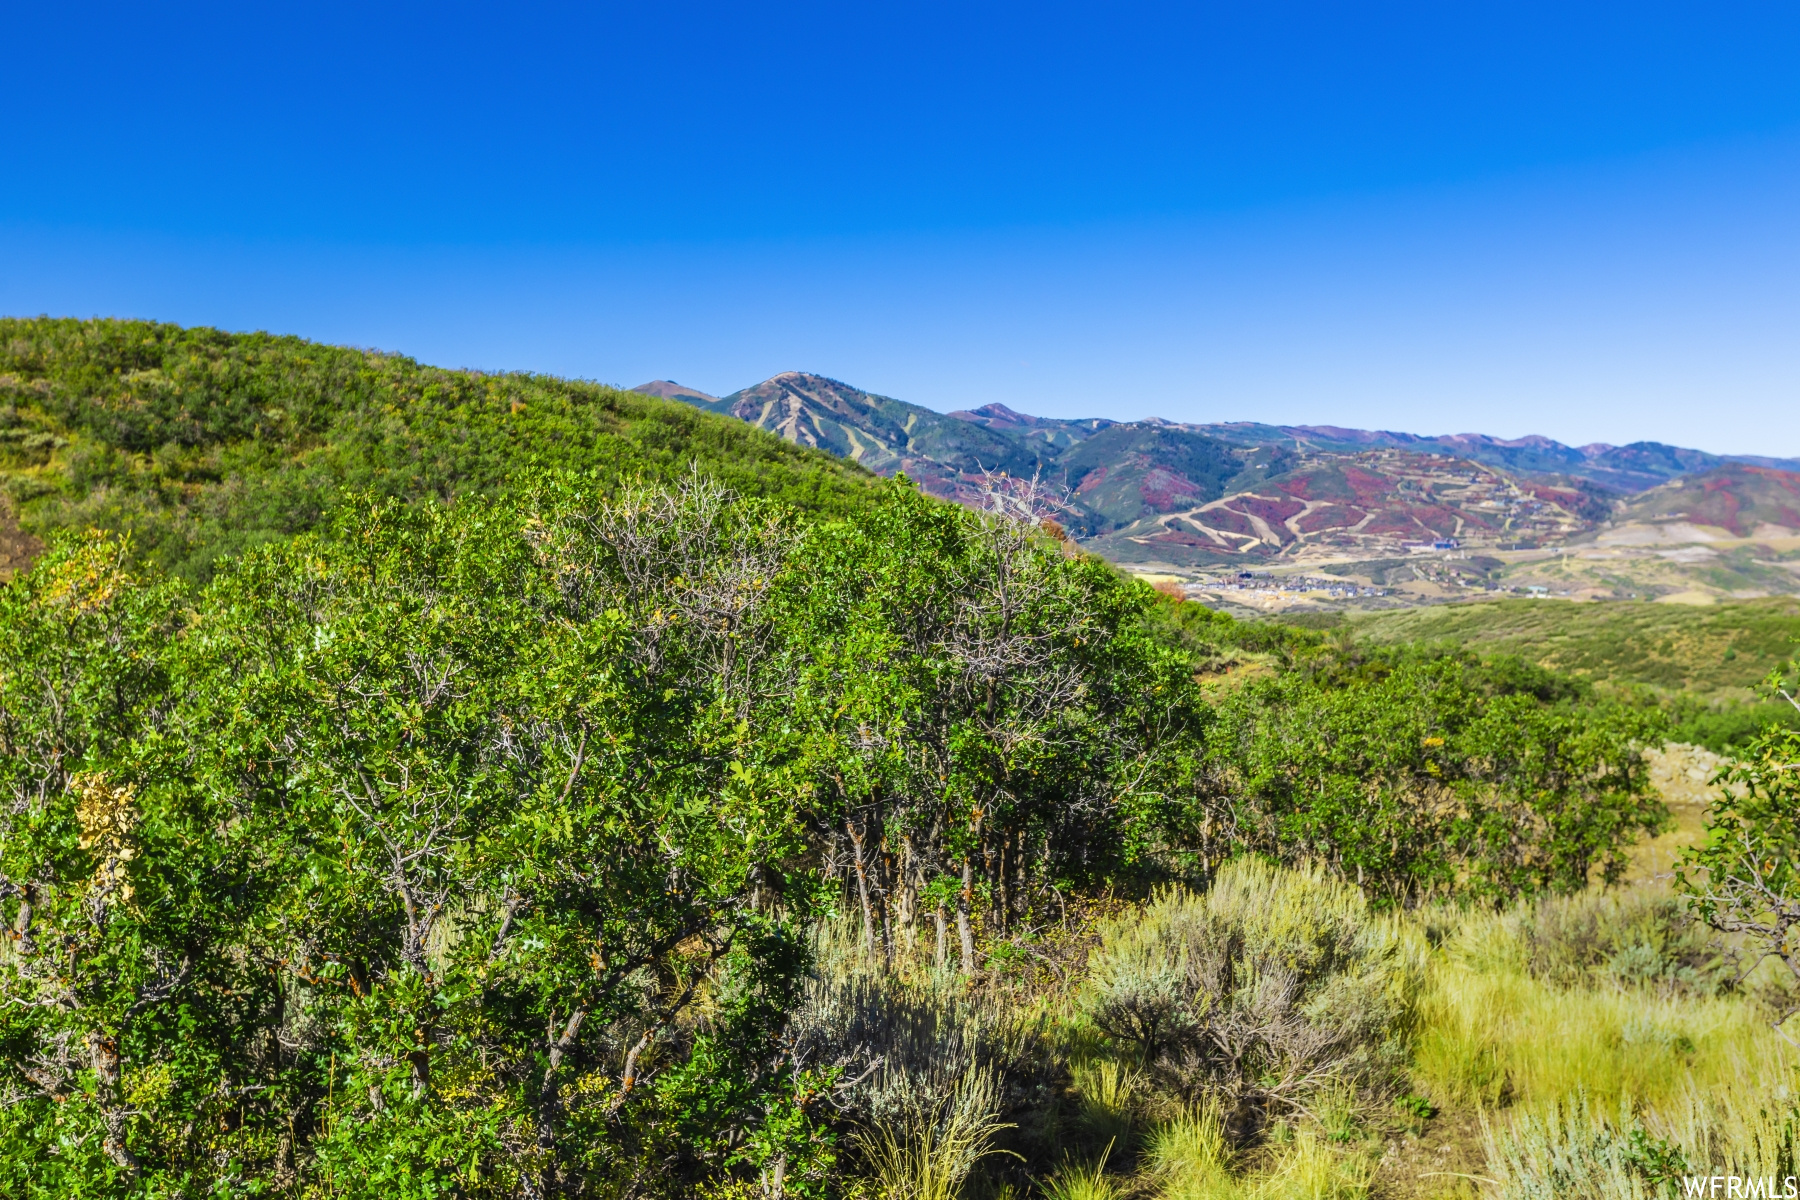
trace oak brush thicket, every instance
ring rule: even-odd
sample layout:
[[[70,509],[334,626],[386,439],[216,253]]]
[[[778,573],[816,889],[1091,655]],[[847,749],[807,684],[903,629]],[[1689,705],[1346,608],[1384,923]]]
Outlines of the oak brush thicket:
[[[0,970],[9,1083],[3,1174],[10,1194],[191,1190],[235,1179],[278,1190],[578,1194],[622,1187],[687,1195],[708,1182],[779,1179],[784,1194],[828,1191],[842,1153],[836,1111],[856,1055],[797,1052],[790,1028],[807,967],[806,926],[843,902],[866,961],[935,960],[971,979],[1085,895],[1179,879],[1200,887],[1235,847],[1219,830],[1345,818],[1353,795],[1262,786],[1270,751],[1239,752],[1237,703],[1271,721],[1343,690],[1324,673],[1298,691],[1208,704],[1154,594],[1019,519],[976,516],[893,485],[861,516],[820,522],[692,476],[674,489],[555,483],[516,503],[413,507],[377,500],[344,510],[332,529],[253,552],[197,592],[133,567],[127,544],[98,533],[67,538],[3,594],[0,713],[7,805],[0,887],[11,936]],[[1457,794],[1556,813],[1546,828],[1588,860],[1654,819],[1620,729],[1526,700],[1485,706],[1523,772],[1476,767],[1486,742],[1432,734],[1446,687],[1472,704],[1485,685],[1468,662],[1431,665],[1439,690],[1376,689],[1425,748],[1421,779],[1463,781],[1448,794],[1390,778],[1365,795],[1368,820],[1438,820]],[[1525,869],[1474,836],[1386,865],[1394,901],[1431,889],[1520,892],[1577,883],[1565,870]],[[1289,771],[1352,770],[1323,747],[1296,741]],[[1291,842],[1290,857],[1319,857],[1317,840]]]
[[[1395,1090],[1417,979],[1388,915],[1430,904],[1574,892],[1617,873],[1623,846],[1663,822],[1637,756],[1657,720],[1516,662],[1240,623],[1160,596],[1074,548],[1006,482],[979,515],[677,405],[559,381],[435,371],[390,356],[138,323],[35,321],[0,327],[0,382],[9,509],[48,543],[41,560],[0,589],[0,1185],[6,1196],[827,1196],[1036,1186],[1088,1130],[1117,1164],[1200,1155],[1168,1177],[1212,1179],[1269,1130]],[[1139,1148],[1148,1088],[1193,1104]],[[1310,1132],[1283,1151],[1295,1171],[1342,1172]],[[1186,963],[1178,977],[1125,971],[1140,941]]]
[[[842,513],[867,505],[878,480],[857,466],[682,404],[588,382],[539,375],[436,369],[399,355],[258,333],[239,334],[146,321],[0,318],[0,569],[9,565],[6,529],[16,519],[26,538],[44,539],[59,530],[93,528],[130,535],[134,555],[187,582],[205,582],[219,559],[314,529],[350,496],[439,501],[510,493],[530,469],[573,469],[613,484],[635,480],[671,483],[696,464],[727,486],[811,512]]]

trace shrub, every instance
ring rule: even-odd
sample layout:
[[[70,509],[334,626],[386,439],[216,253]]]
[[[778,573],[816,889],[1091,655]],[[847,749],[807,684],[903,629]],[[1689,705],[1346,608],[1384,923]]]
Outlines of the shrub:
[[[1275,1112],[1307,1112],[1314,1097],[1334,1085],[1386,1091],[1401,1060],[1417,970],[1411,944],[1394,925],[1371,915],[1360,892],[1316,869],[1295,872],[1244,859],[1222,869],[1207,894],[1166,891],[1146,909],[1108,924],[1091,959],[1083,1009],[1106,1036],[1131,1051],[1154,1078],[1187,1099],[1216,1094],[1225,1106],[1227,1130],[1239,1141],[1255,1135]]]
[[[1679,898],[1638,889],[1617,893],[1588,893],[1570,897],[1547,898],[1517,914],[1518,928],[1526,965],[1533,976],[1567,987],[1596,982],[1652,988],[1666,994],[1717,995],[1735,977],[1734,964],[1724,955],[1705,926],[1693,918]]]
[[[1507,1127],[1497,1129],[1483,1121],[1489,1171],[1503,1195],[1532,1199],[1576,1195],[1639,1197],[1676,1194],[1681,1177],[1722,1175],[1779,1181],[1800,1171],[1800,1109],[1780,1081],[1790,1066],[1770,1061],[1752,1067],[1745,1064],[1731,1084],[1707,1090],[1691,1085],[1679,1098],[1656,1109],[1637,1109],[1623,1099],[1609,1113],[1583,1093],[1519,1113]]]
[[[841,1080],[834,1090],[838,1112],[861,1125],[906,1123],[942,1109],[957,1098],[962,1081],[971,1074],[986,1072],[994,1075],[996,1110],[1017,1111],[1043,1101],[1055,1086],[1046,1073],[1053,1070],[1042,1021],[1020,1020],[993,1005],[879,972],[834,975],[824,970],[808,982],[802,1001],[789,1019],[787,1037],[796,1066],[836,1070]]]
[[[1739,760],[1716,781],[1727,785],[1716,794],[1707,815],[1708,835],[1705,844],[1688,851],[1680,868],[1680,885],[1701,918],[1715,930],[1740,937],[1756,965],[1771,959],[1784,967],[1795,985],[1800,985],[1800,769],[1800,731],[1770,726],[1746,748]],[[1782,674],[1771,675],[1767,686],[1800,712],[1800,703],[1783,685]],[[1777,1015],[1778,1026],[1797,1010],[1791,1006]]]
[[[1671,1176],[1683,1173],[1687,1164],[1667,1144],[1652,1140],[1625,1105],[1614,1123],[1594,1111],[1584,1096],[1537,1111],[1523,1113],[1499,1133],[1483,1122],[1488,1168],[1502,1194],[1522,1200],[1548,1200],[1573,1195],[1618,1197],[1624,1200],[1644,1200],[1659,1193],[1665,1172]]]
[[[1413,655],[1386,660],[1321,662],[1315,675],[1288,671],[1226,697],[1206,735],[1209,762],[1198,791],[1204,829],[1227,831],[1209,845],[1261,854],[1285,863],[1315,860],[1358,885],[1382,906],[1413,907],[1434,898],[1580,892],[1595,876],[1612,883],[1623,877],[1629,843],[1664,826],[1668,811],[1650,790],[1641,748],[1661,739],[1656,713],[1616,704],[1555,699],[1555,687],[1490,663]]]

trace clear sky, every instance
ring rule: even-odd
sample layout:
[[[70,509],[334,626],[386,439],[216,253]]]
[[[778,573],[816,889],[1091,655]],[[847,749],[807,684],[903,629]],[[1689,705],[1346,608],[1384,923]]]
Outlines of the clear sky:
[[[467,5],[9,4],[0,88],[0,313],[143,316],[378,346],[444,365],[541,370],[629,385],[660,376],[721,394],[786,369],[808,369],[943,410],[997,401],[1047,415],[1261,420],[1618,442],[1652,438],[1716,451],[1800,455],[1800,4],[1782,3],[1119,3]]]

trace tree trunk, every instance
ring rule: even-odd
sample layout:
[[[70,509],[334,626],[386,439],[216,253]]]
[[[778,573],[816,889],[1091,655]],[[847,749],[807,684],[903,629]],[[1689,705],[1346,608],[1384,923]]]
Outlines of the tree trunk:
[[[910,833],[903,839],[898,892],[898,921],[900,938],[906,957],[910,960],[916,952],[916,906],[917,896],[914,877],[916,868]]]
[[[996,909],[998,917],[998,926],[1002,934],[1010,933],[1011,894],[1007,877],[1009,837],[1003,835],[1001,840],[997,875],[998,883],[996,890]]]
[[[956,919],[960,943],[962,973],[967,977],[973,978],[975,971],[975,949],[970,916],[973,892],[973,859],[966,856],[963,863],[962,881],[963,885],[958,894]]]
[[[847,820],[846,829],[853,846],[853,864],[856,875],[863,922],[863,940],[865,953],[873,954],[875,947],[874,921],[863,850],[864,844],[864,835],[856,829],[853,823]]]
[[[536,1140],[544,1160],[543,1188],[545,1196],[555,1196],[561,1192],[562,1184],[556,1147],[557,1127],[561,1116],[560,1071],[563,1060],[576,1041],[587,1014],[585,1008],[576,1008],[559,1034],[553,1013],[547,1028],[546,1044],[548,1061],[539,1088],[536,1110]]]
[[[123,1107],[119,1094],[122,1078],[122,1066],[116,1041],[97,1029],[90,1029],[86,1038],[90,1064],[96,1078],[96,1096],[105,1132],[102,1143],[103,1152],[128,1179],[135,1177],[140,1163],[127,1146],[130,1113]]]
[[[1022,919],[1028,918],[1031,893],[1029,882],[1029,854],[1027,832],[1021,828],[1018,837],[1018,845],[1016,855],[1014,901],[1018,916]]]

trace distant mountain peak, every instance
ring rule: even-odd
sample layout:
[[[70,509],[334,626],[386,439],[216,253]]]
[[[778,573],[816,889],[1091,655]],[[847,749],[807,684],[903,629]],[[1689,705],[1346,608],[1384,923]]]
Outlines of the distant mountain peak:
[[[956,410],[946,415],[964,419],[980,417],[1017,423],[1035,423],[1039,418],[1020,413],[1001,402],[991,402],[972,410]]]
[[[671,380],[661,379],[639,385],[630,390],[637,392],[669,399],[674,399],[699,404],[704,407],[720,404],[719,398],[677,383]]]
[[[1457,444],[1466,444],[1488,446],[1510,449],[1534,449],[1555,452],[1567,452],[1570,448],[1562,443],[1542,435],[1532,434],[1513,439],[1505,439],[1479,433],[1461,433],[1434,439],[1424,439]]]
[[[842,381],[815,373],[794,370],[777,373],[754,387],[760,387],[775,384],[793,386],[797,385],[816,388],[825,387],[861,394],[871,394]],[[753,387],[744,391],[756,390]]]

